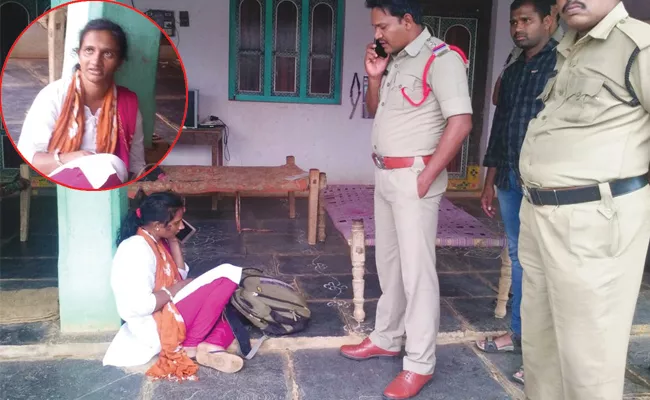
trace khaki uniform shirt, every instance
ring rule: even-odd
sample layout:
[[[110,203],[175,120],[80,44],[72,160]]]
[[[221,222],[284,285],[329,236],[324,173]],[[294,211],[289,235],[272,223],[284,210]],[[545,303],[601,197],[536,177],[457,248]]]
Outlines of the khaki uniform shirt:
[[[505,64],[503,69],[504,70],[511,65],[516,62],[521,55],[524,51],[522,48],[515,46],[512,50]],[[564,38],[565,33],[562,27],[558,25],[557,29],[555,31],[551,37],[553,39],[559,43]]]
[[[602,21],[583,37],[577,40],[577,32],[569,31],[558,46],[557,75],[550,79],[541,95],[545,108],[530,122],[520,157],[520,169],[523,180],[531,187],[559,188],[588,185],[642,175],[647,172],[650,161],[650,26],[630,17],[621,2]],[[630,81],[642,105],[634,107],[624,103],[632,99],[625,85],[625,71],[630,57],[637,45],[641,50],[631,70]],[[610,91],[622,98],[617,99]]]
[[[424,29],[420,35],[396,56],[392,58],[383,77],[379,95],[379,105],[375,116],[372,134],[373,151],[381,156],[404,157],[429,155],[433,153],[442,135],[448,118],[456,115],[472,113],[468,82],[467,69],[460,55],[453,51],[439,54],[429,69],[427,81],[432,91],[420,106],[413,106],[402,94],[402,87],[413,101],[417,103],[423,98],[423,84],[422,79],[426,64],[433,53],[431,49],[442,42]]]

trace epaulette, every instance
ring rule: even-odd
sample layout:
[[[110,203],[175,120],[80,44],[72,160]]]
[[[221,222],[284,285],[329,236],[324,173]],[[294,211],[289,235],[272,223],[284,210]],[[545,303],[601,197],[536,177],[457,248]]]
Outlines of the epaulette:
[[[630,17],[621,20],[616,26],[622,32],[641,50],[643,50],[650,47],[650,24],[641,21]]]
[[[424,43],[431,49],[432,54],[426,64],[422,75],[423,89],[423,98],[418,102],[416,102],[410,98],[406,92],[406,88],[402,88],[402,94],[407,101],[414,106],[421,106],[431,92],[431,89],[427,82],[428,71],[435,60],[438,57],[453,51],[459,54],[464,63],[466,69],[468,68],[469,64],[468,60],[463,51],[457,47],[431,37]]]

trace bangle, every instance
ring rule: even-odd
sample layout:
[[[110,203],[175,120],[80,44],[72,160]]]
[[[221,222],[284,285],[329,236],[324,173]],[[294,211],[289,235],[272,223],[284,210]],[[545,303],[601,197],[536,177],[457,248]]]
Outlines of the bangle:
[[[59,166],[63,166],[63,164],[60,158],[59,153],[60,153],[59,150],[56,150],[54,153],[54,159],[58,165]]]
[[[161,290],[168,294],[170,299],[171,302],[173,299],[173,297],[171,293],[166,287],[162,287]]]

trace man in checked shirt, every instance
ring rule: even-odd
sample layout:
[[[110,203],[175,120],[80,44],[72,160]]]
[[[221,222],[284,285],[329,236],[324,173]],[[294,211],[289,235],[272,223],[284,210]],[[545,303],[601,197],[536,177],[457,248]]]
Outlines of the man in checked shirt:
[[[493,206],[495,184],[508,244],[508,253],[512,262],[512,290],[511,333],[494,338],[489,337],[476,343],[477,347],[486,352],[510,352],[521,346],[521,325],[520,306],[522,295],[522,268],[518,258],[519,212],[523,196],[519,181],[518,165],[520,152],[529,122],[542,109],[542,101],[538,98],[552,74],[556,63],[556,54],[555,49],[558,43],[551,35],[554,18],[551,12],[551,5],[548,0],[515,0],[511,6],[510,31],[516,46],[523,50],[520,56],[510,64],[503,73],[499,93],[498,102],[484,164],[488,171],[482,197],[482,208],[489,217],[496,215]],[[513,377],[523,384],[523,367]]]

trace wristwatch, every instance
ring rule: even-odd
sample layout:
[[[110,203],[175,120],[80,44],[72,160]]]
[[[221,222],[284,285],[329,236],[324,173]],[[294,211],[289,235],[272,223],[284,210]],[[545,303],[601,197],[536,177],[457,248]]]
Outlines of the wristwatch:
[[[63,166],[63,164],[60,158],[59,154],[60,154],[59,150],[55,150],[54,155],[54,159],[58,165],[59,166]]]

